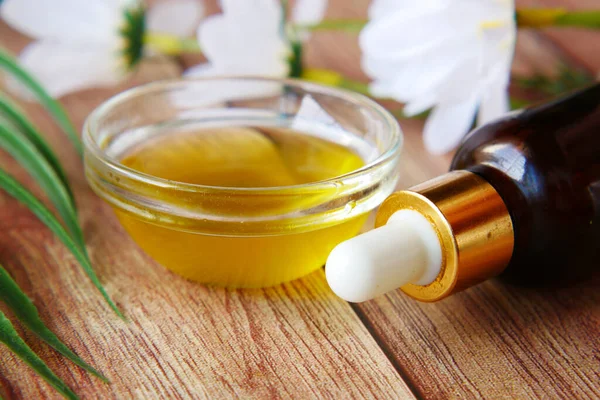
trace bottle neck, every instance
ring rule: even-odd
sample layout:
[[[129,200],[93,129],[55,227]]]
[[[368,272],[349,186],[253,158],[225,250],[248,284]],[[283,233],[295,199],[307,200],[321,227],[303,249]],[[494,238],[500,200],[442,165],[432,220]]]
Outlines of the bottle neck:
[[[407,209],[417,211],[428,219],[436,232],[442,249],[442,261],[440,272],[435,280],[428,285],[408,284],[400,288],[412,297],[422,301],[435,301],[500,274],[510,262],[514,245],[514,234],[512,221],[508,209],[499,194],[486,180],[475,174],[467,171],[453,171],[407,190],[394,193],[382,204],[377,214],[376,227],[385,225],[392,216],[400,210]]]

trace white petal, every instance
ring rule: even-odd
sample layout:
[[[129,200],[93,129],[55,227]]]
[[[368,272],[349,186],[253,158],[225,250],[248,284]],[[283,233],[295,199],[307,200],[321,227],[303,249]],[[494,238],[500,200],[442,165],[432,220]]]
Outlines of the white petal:
[[[389,82],[377,80],[373,80],[369,85],[369,92],[372,96],[380,98],[392,98],[393,94],[390,90]]]
[[[416,99],[425,94],[433,93],[437,93],[449,82],[453,82],[458,79],[460,73],[466,73],[471,70],[472,76],[477,71],[477,67],[469,58],[462,58],[457,55],[455,59],[449,59],[445,62],[438,62],[437,57],[432,57],[430,63],[423,63],[423,65],[416,63],[409,69],[399,72],[399,76],[392,86],[392,90],[396,99],[405,102]],[[471,89],[468,85],[464,85],[464,90],[456,90],[462,100],[471,94]]]
[[[372,89],[402,102],[416,103],[415,109],[421,109],[432,102],[431,96],[438,92],[437,103],[463,102],[474,93],[478,93],[492,81],[491,73],[499,65],[510,65],[514,43],[514,22],[512,16],[507,18],[512,7],[510,0],[465,0],[459,1],[439,0],[423,1],[401,0],[375,0],[371,8],[378,17],[370,21],[361,33],[359,41],[363,52],[362,63],[363,69],[375,82]],[[422,96],[429,96],[429,101],[422,100]]]
[[[439,43],[434,46],[429,47],[427,51],[420,55],[415,54],[414,58],[397,62],[390,60],[363,59],[363,67],[369,75],[376,77],[382,92],[400,102],[412,102],[421,96],[439,92],[443,88],[451,82],[463,75],[467,75],[472,79],[477,72],[478,66],[476,62],[476,56],[470,56],[471,52],[477,54],[477,42],[472,42],[470,46],[468,38],[459,38],[455,40]],[[473,89],[470,85],[465,84],[462,90],[458,89],[462,99],[468,97]]]
[[[370,76],[377,79],[390,82],[401,80],[408,86],[414,86],[415,80],[427,80],[430,73],[438,74],[455,68],[456,64],[460,62],[469,51],[468,38],[463,40],[458,39],[453,41],[439,40],[435,43],[431,43],[418,49],[410,49],[403,52],[389,52],[384,56],[377,56],[367,50],[363,51],[362,66],[363,70]]]
[[[486,29],[482,35],[481,52],[483,57],[482,62],[484,73],[486,68],[493,68],[500,64],[508,65],[512,63],[512,59],[516,37],[516,29],[512,24],[508,24],[501,27],[493,29]]]
[[[287,43],[283,38],[280,30],[281,10],[278,2],[271,0],[246,0],[242,2],[237,2],[230,0],[223,0],[223,7],[224,13],[206,18],[200,26],[198,33],[198,40],[205,55],[213,66],[215,72],[221,75],[232,74],[261,75],[283,77],[287,75],[289,68],[287,62],[289,51]]]
[[[72,43],[104,43],[113,39],[123,16],[121,10],[116,7],[114,3],[105,2],[100,0],[85,1],[77,0],[5,0],[0,7],[0,16],[12,27],[34,38],[63,40]]]
[[[373,21],[364,29],[360,36],[360,45],[363,52],[362,65],[365,72],[373,78],[388,82],[391,92],[395,91],[395,97],[402,102],[417,94],[429,91],[431,86],[439,84],[439,80],[448,77],[449,71],[456,69],[457,64],[464,64],[463,60],[480,52],[480,44],[475,31],[476,27],[448,21],[459,17],[453,9],[446,10],[415,16],[400,13],[380,21]],[[430,75],[440,78],[435,82],[429,79]]]
[[[451,7],[443,8],[421,9],[415,6],[415,10],[410,10],[399,12],[391,13],[384,17],[370,21],[361,32],[359,38],[361,49],[370,54],[377,56],[385,56],[391,50],[405,52],[415,48],[419,48],[433,42],[437,42],[447,37],[451,37],[461,30],[468,29],[465,24],[455,24],[452,18],[455,12]]]
[[[188,37],[194,33],[204,13],[204,6],[202,2],[198,0],[164,0],[157,3],[149,9],[146,17],[146,21],[148,31],[154,33],[165,33],[181,37]]]
[[[180,117],[207,116],[211,112],[223,115],[223,110],[207,110],[206,107],[214,107],[221,108],[225,107],[225,102],[247,99],[258,99],[277,95],[282,89],[282,85],[275,82],[237,79],[209,80],[201,80],[195,81],[191,78],[215,75],[214,74],[209,64],[202,64],[200,69],[196,69],[187,73],[184,77],[190,79],[190,83],[184,87],[179,88],[169,94],[170,99],[182,109],[187,109],[179,114]],[[243,114],[248,111],[239,111]],[[230,110],[229,114],[236,112]],[[267,114],[272,112],[264,110]]]
[[[437,100],[437,96],[436,93],[432,92],[423,95],[416,99],[411,101],[404,106],[403,113],[405,116],[410,117],[417,115],[429,109],[435,105]]]
[[[223,11],[223,15],[227,16],[230,20],[242,23],[247,22],[266,29],[270,30],[274,22],[279,26],[282,16],[282,10],[281,3],[277,0],[221,0],[221,7]]]
[[[197,30],[197,39],[204,55],[207,59],[212,60],[218,59],[222,57],[226,57],[226,51],[223,47],[228,45],[231,40],[227,31],[227,22],[224,15],[221,14],[210,16],[204,19]],[[235,56],[235,54],[230,55]]]
[[[401,4],[406,6],[408,4],[395,0],[373,0],[369,7],[368,13],[371,20],[376,19],[383,17],[391,12],[399,5]]]
[[[442,154],[451,150],[457,146],[468,131],[472,125],[477,107],[477,100],[474,96],[467,101],[460,103],[441,104],[436,107],[428,118],[424,128],[423,138],[426,150],[433,154]]]
[[[472,6],[478,13],[480,19],[489,21],[506,20],[514,20],[515,0],[486,0],[484,1],[475,1]]]
[[[215,76],[216,72],[213,66],[209,63],[200,64],[191,67],[184,71],[183,76],[187,78],[191,78],[207,76]]]
[[[369,8],[369,19],[375,19],[384,17],[393,12],[399,11],[416,12],[419,10],[425,10],[437,7],[444,6],[452,0],[373,0]]]
[[[110,85],[118,82],[122,77],[116,65],[112,48],[99,48],[92,46],[68,46],[49,41],[38,41],[27,46],[19,57],[20,64],[37,78],[53,97],[59,97],[67,93],[86,88]],[[13,90],[17,89],[17,94],[23,93],[11,79],[9,87]]]
[[[300,25],[313,25],[319,23],[324,17],[327,6],[327,0],[297,0],[292,11],[292,21]],[[298,29],[297,33],[298,37],[301,41],[305,41],[309,39],[311,31],[303,29]]]
[[[323,19],[327,6],[327,0],[296,0],[295,5],[292,11],[292,21],[301,25],[310,25],[319,23]]]
[[[509,111],[509,100],[508,91],[505,85],[500,84],[498,85],[494,85],[484,92],[478,114],[478,125],[484,124],[500,117]]]

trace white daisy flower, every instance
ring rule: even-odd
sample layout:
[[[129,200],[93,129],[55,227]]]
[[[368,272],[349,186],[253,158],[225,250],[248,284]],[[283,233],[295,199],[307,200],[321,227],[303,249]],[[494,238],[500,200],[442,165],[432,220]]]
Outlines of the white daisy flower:
[[[193,0],[163,1],[146,12],[142,2],[133,0],[4,0],[0,7],[0,17],[14,28],[36,39],[22,51],[19,57],[20,64],[40,81],[53,97],[59,97],[67,93],[86,88],[111,85],[123,80],[143,56],[145,35],[148,31],[185,37],[194,32],[203,11],[201,2]],[[23,88],[12,82],[11,86],[23,95]]]
[[[307,32],[296,32],[283,21],[283,9],[280,0],[221,0],[222,13],[205,19],[198,29],[198,39],[201,50],[210,62],[189,69],[185,75],[192,76],[246,75],[257,75],[273,77],[286,77],[291,74],[290,59],[294,53],[294,44],[299,40],[304,40],[308,36]],[[317,24],[323,17],[327,4],[327,0],[297,0],[291,16],[292,22],[303,25]]]
[[[478,110],[478,123],[484,123],[501,115],[508,110],[508,85],[516,35],[514,0],[374,0],[370,10],[370,21],[360,34],[360,45],[363,52],[363,69],[373,80],[369,90],[377,97],[388,97],[406,103],[405,114],[415,115],[433,107],[425,125],[424,140],[427,149],[433,153],[444,153],[454,148],[461,140],[470,127]]]

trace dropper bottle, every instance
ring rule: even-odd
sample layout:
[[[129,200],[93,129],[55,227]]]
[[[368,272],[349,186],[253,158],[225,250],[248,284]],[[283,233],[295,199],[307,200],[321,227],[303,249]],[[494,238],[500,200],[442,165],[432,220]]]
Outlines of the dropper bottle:
[[[365,301],[398,288],[417,300],[436,301],[498,275],[514,282],[534,286],[563,283],[582,278],[600,269],[600,83],[553,102],[513,113],[504,118],[481,127],[468,135],[453,159],[449,173],[388,197],[377,212],[375,229],[338,245],[329,256],[326,267],[327,280],[334,292],[347,301],[358,302]]]

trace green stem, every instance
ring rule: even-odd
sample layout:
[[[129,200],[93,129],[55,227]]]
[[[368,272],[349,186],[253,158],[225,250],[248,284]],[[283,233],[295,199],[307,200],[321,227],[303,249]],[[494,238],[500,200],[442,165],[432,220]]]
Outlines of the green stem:
[[[579,27],[600,29],[600,10],[596,11],[590,11],[570,12],[558,18],[556,22],[556,26],[570,26]]]
[[[399,119],[414,119],[423,120],[427,118],[428,117],[431,110],[428,110],[423,112],[416,115],[408,116],[404,113],[404,110],[405,109],[402,108],[398,109],[390,110],[391,114],[395,117]]]
[[[533,9],[521,9],[515,11],[518,27],[540,28],[552,26],[563,27],[577,27],[595,29],[600,29],[600,10],[571,11],[561,8],[537,8]],[[365,19],[328,19],[312,25],[295,25],[295,29],[301,29],[311,31],[345,31],[351,33],[357,33],[361,31],[369,21]]]
[[[40,102],[51,114],[55,120],[67,135],[80,155],[83,156],[83,147],[78,134],[61,104],[51,97],[36,79],[18,65],[18,62],[4,51],[0,50],[0,67],[5,69],[26,86],[36,95]]]
[[[178,55],[186,53],[201,53],[201,50],[196,40],[192,38],[181,38],[174,35],[147,32],[144,36],[144,45],[148,46],[159,53],[169,55]]]
[[[300,78],[310,81],[330,86],[338,87],[354,91],[366,95],[370,96],[369,88],[367,83],[365,83],[346,78],[341,74],[335,71],[327,69],[309,68],[305,68],[301,70]]]
[[[372,96],[369,91],[369,87],[367,83],[352,80],[345,77],[343,77],[338,86],[342,88],[354,91],[368,96]]]
[[[600,10],[570,11],[563,8],[539,8],[534,9],[520,9],[516,11],[516,16],[518,27],[540,28],[547,27],[575,27],[595,29],[600,29]]]
[[[310,25],[295,25],[294,27],[299,30],[318,31],[346,31],[352,33],[357,33],[361,31],[364,27],[367,24],[368,20],[360,19],[332,19],[328,20],[324,20],[316,24]]]

